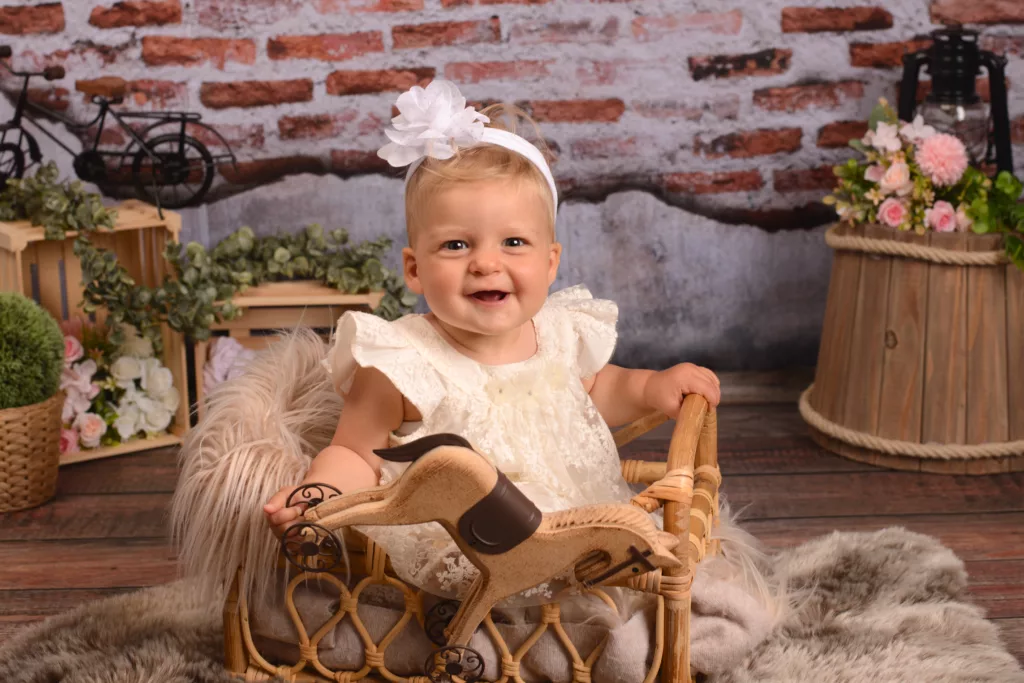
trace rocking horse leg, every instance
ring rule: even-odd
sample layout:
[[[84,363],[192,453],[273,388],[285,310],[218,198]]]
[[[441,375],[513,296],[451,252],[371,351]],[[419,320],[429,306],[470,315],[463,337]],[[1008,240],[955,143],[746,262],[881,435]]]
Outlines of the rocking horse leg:
[[[452,681],[456,676],[467,683],[478,681],[484,673],[484,662],[481,654],[467,646],[478,625],[483,621],[491,607],[491,601],[481,602],[481,598],[488,596],[487,581],[481,574],[473,583],[455,615],[445,632],[447,636],[447,645],[434,651],[428,659],[425,666],[425,674],[436,683]]]

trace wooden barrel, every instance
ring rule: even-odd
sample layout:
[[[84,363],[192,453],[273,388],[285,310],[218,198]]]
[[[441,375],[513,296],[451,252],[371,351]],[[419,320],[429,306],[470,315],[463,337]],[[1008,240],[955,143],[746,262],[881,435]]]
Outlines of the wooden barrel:
[[[1024,471],[1024,274],[1012,264],[984,265],[948,265],[928,260],[837,248],[834,258],[814,385],[802,400],[824,420],[856,432],[906,444],[1002,444],[1014,452],[997,456],[922,457],[888,452],[853,444],[848,440],[812,427],[812,435],[821,446],[849,458],[895,469],[964,474]],[[988,252],[1003,249],[1002,236],[967,233],[931,233],[919,235],[878,225],[854,226],[839,224],[834,234],[904,242],[956,252]],[[809,423],[817,420],[805,407],[800,410]]]

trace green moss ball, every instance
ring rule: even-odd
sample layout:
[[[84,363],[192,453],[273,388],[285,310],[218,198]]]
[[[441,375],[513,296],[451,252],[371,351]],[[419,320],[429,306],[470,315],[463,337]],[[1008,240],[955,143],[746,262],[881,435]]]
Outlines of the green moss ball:
[[[19,294],[10,292],[0,292],[0,410],[39,403],[53,396],[58,390],[64,363],[64,346],[63,335],[58,324],[51,315],[33,301]]]

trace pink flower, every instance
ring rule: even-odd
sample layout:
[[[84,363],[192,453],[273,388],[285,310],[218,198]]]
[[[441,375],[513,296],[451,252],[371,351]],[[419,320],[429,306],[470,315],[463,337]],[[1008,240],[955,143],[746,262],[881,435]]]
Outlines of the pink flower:
[[[957,216],[954,207],[948,202],[940,200],[935,202],[932,208],[926,210],[924,215],[926,224],[930,227],[939,232],[951,232],[955,230],[957,226]]]
[[[947,134],[936,134],[924,140],[920,145],[917,152],[916,159],[921,169],[931,180],[935,185],[942,186],[952,185],[959,181],[969,163],[965,147],[961,141],[954,136]]]
[[[94,448],[99,446],[101,437],[107,432],[107,426],[103,418],[94,413],[83,412],[76,417],[72,426],[78,429],[82,445],[88,448]]]
[[[878,183],[885,174],[885,168],[879,164],[875,164],[870,166],[865,170],[864,179],[870,182]]]
[[[973,226],[973,220],[967,215],[966,210],[967,208],[965,204],[961,203],[958,207],[956,213],[957,229],[960,231],[967,231]]]
[[[64,453],[79,452],[79,446],[78,442],[79,438],[77,431],[70,429],[62,429],[60,437],[60,452]]]
[[[64,348],[65,364],[70,365],[84,356],[84,349],[80,341],[75,337],[67,334],[64,338]]]
[[[895,193],[900,196],[904,196],[910,193],[913,189],[913,183],[910,176],[910,170],[908,164],[902,161],[896,161],[890,165],[879,182],[880,190],[885,194]]]
[[[906,218],[908,213],[906,206],[900,200],[890,197],[883,202],[878,210],[878,220],[884,224],[889,226],[895,228],[902,224]]]

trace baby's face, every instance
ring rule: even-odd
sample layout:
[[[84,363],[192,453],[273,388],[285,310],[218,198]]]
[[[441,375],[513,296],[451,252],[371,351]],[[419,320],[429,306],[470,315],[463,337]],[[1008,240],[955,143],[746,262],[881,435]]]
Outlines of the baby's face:
[[[538,312],[557,273],[562,246],[553,241],[546,207],[533,184],[511,182],[507,180],[485,180],[455,185],[434,197],[422,211],[410,246],[402,251],[406,283],[410,290],[424,296],[432,312],[445,323],[476,334],[495,335],[515,330]]]

